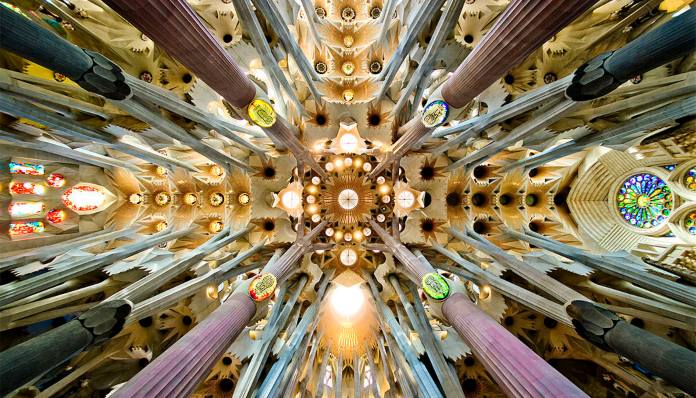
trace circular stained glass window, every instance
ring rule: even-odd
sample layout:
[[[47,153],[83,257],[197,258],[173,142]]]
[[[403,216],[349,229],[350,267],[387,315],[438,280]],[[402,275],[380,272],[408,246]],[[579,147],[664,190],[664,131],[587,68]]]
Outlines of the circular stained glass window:
[[[691,235],[696,235],[696,211],[691,211],[686,217],[684,223],[688,231]]]
[[[666,221],[672,211],[673,205],[673,196],[671,191],[664,180],[650,173],[642,173],[631,176],[623,182],[618,191],[616,201],[617,207],[623,218],[626,222],[638,228],[647,229],[653,228],[660,225]]]
[[[684,182],[687,188],[688,189],[692,191],[696,191],[696,168],[691,168],[686,174],[684,178]]]

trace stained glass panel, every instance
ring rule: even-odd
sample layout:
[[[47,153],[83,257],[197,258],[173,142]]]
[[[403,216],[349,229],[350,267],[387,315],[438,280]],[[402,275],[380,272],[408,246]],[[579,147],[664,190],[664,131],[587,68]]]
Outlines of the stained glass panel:
[[[22,218],[33,217],[41,215],[45,209],[45,206],[43,202],[16,201],[15,201],[12,201],[9,207],[9,213],[12,218]]]
[[[696,235],[696,211],[692,211],[694,212],[691,212],[686,216],[685,223],[687,230],[691,235]]]
[[[9,169],[11,174],[37,175],[44,175],[45,171],[44,165],[27,163],[9,162]]]
[[[96,187],[88,185],[80,184],[72,187],[65,191],[62,197],[62,200],[65,206],[76,211],[89,211],[97,209],[103,204],[106,199],[104,193]]]
[[[16,236],[25,235],[44,232],[44,223],[40,221],[22,221],[10,223],[9,231],[8,232],[10,236]]]
[[[52,224],[57,224],[61,223],[65,220],[67,216],[65,211],[60,209],[52,209],[47,213],[46,218],[47,221]]]
[[[12,181],[9,187],[10,193],[16,195],[43,195],[45,192],[45,186],[41,184],[37,184],[32,182],[22,182]]]
[[[63,175],[58,173],[51,173],[47,178],[47,182],[50,187],[56,188],[60,188],[64,186],[66,182],[66,181]]]
[[[687,173],[684,179],[684,182],[687,188],[692,191],[696,191],[696,168],[691,168]]]
[[[665,222],[671,213],[673,206],[673,196],[671,190],[661,178],[649,173],[641,173],[629,177],[621,186],[617,195],[616,200],[617,207],[622,216],[625,221],[634,226],[639,228],[648,229],[655,227]]]

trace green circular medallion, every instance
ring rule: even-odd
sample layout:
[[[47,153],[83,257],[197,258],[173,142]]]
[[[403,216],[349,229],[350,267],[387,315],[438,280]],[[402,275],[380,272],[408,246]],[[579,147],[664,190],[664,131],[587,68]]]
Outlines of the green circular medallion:
[[[450,290],[449,284],[447,282],[439,273],[435,272],[431,272],[423,276],[422,281],[422,287],[426,294],[435,300],[442,300],[448,297]]]

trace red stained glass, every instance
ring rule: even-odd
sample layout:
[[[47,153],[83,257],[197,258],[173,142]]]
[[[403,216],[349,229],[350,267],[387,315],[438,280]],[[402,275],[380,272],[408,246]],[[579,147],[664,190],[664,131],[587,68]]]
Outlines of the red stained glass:
[[[65,206],[76,211],[88,211],[95,210],[105,202],[105,195],[100,189],[87,185],[77,185],[66,190],[62,197],[62,200]]]
[[[11,193],[17,195],[43,195],[45,192],[45,186],[31,182],[20,182],[12,181],[9,188]]]
[[[64,210],[56,209],[52,209],[47,213],[46,218],[49,223],[54,224],[58,224],[64,222],[67,217],[66,213]]]
[[[47,178],[47,184],[51,187],[56,188],[60,188],[64,186],[66,182],[65,178],[62,174],[56,173],[51,173]]]
[[[31,234],[44,232],[45,228],[43,222],[39,221],[22,221],[20,222],[11,223],[8,231],[10,236],[14,236],[27,235]]]

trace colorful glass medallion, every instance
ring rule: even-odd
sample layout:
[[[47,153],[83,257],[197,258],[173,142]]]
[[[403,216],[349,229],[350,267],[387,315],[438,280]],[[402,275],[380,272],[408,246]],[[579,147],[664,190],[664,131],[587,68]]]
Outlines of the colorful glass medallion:
[[[427,295],[435,300],[442,300],[448,297],[450,290],[449,284],[447,282],[439,273],[435,272],[431,272],[423,276],[422,281],[422,287],[424,291]]]
[[[88,185],[75,185],[64,192],[62,199],[64,205],[69,208],[76,211],[89,211],[97,209],[103,204],[106,199],[104,193],[98,188]]]
[[[33,217],[41,215],[45,209],[44,202],[12,201],[9,207],[9,213],[12,218],[22,218]]]
[[[41,184],[37,184],[32,182],[20,182],[12,181],[9,187],[11,194],[18,195],[43,195],[45,192],[45,186]]]
[[[59,188],[63,187],[66,183],[65,177],[62,174],[58,173],[51,173],[47,178],[47,183],[50,187],[55,188]]]
[[[439,126],[445,122],[449,115],[449,105],[445,101],[441,100],[435,100],[428,104],[425,108],[422,115],[421,119],[424,126],[429,128],[433,128]]]
[[[9,164],[9,170],[11,174],[37,175],[44,175],[45,171],[44,166],[39,164],[23,163],[14,162],[10,161]]]
[[[696,168],[691,168],[687,173],[684,179],[684,183],[688,189],[692,191],[696,191]]]
[[[66,220],[67,216],[66,212],[64,210],[58,209],[52,209],[47,213],[46,218],[47,221],[52,224],[57,224],[61,223]]]
[[[224,226],[223,222],[219,220],[214,220],[209,223],[208,228],[211,233],[218,233],[223,230]]]
[[[248,109],[248,114],[251,120],[257,125],[264,128],[268,128],[274,125],[276,121],[276,114],[271,105],[267,102],[263,100],[259,99],[255,99],[249,104]]]
[[[261,273],[254,278],[249,286],[248,292],[250,296],[254,301],[258,302],[263,301],[269,298],[274,292],[276,288],[277,284],[276,278],[273,274],[267,273]]]
[[[616,205],[624,220],[631,225],[643,229],[649,229],[660,225],[666,221],[672,211],[673,205],[673,196],[671,190],[663,180],[653,174],[647,173],[641,173],[632,176],[625,180],[619,189],[616,199]]]
[[[684,224],[688,232],[692,235],[696,235],[696,211],[691,211],[686,217]]]
[[[9,231],[8,232],[10,236],[14,236],[27,235],[31,234],[44,232],[45,228],[43,222],[39,221],[22,221],[18,222],[10,223]]]

